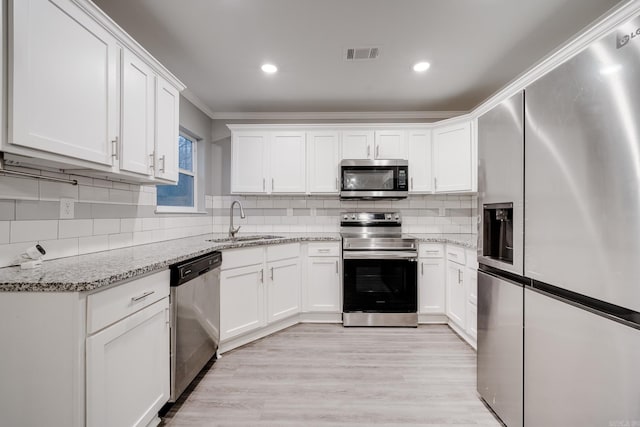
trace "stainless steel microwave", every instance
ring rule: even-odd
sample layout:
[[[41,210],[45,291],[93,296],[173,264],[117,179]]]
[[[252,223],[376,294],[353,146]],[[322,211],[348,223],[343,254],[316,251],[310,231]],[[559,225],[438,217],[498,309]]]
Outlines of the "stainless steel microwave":
[[[354,160],[350,159],[341,161],[341,188],[340,195],[341,199],[401,199],[408,197],[408,160]]]

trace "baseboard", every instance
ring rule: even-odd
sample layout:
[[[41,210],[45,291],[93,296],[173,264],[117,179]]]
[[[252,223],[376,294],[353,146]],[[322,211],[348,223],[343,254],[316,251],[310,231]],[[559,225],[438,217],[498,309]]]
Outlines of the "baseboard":
[[[447,324],[449,320],[445,314],[424,314],[418,313],[418,324]]]
[[[261,338],[263,338],[274,333],[300,323],[298,314],[274,323],[270,324],[263,328],[258,329],[239,336],[231,338],[220,343],[218,354],[222,354],[226,352],[250,343]]]
[[[454,322],[450,320],[449,320],[447,324],[456,334],[466,342],[475,350],[477,350],[477,340],[470,336],[461,328]]]
[[[342,312],[336,313],[308,312],[304,312],[299,314],[299,319],[300,323],[342,323]]]

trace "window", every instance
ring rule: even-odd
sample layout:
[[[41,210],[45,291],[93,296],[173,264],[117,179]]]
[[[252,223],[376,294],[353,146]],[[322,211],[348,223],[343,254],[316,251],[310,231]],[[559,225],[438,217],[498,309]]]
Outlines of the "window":
[[[197,178],[196,171],[196,155],[197,144],[194,138],[181,134],[179,137],[179,179],[177,185],[157,185],[157,206],[159,211],[166,212],[197,212],[196,199]]]

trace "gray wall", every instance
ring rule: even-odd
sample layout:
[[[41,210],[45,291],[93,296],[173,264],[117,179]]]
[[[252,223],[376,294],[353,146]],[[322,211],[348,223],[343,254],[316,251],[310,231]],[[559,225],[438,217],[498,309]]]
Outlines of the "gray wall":
[[[230,170],[231,160],[231,134],[226,125],[229,124],[315,124],[338,123],[429,123],[439,121],[436,119],[411,119],[387,121],[378,119],[356,120],[351,119],[347,120],[311,120],[306,119],[302,120],[211,120],[211,131],[213,146],[213,173],[214,187],[211,192],[206,194],[219,195],[226,195],[230,194],[230,178],[231,174]]]
[[[198,193],[198,203],[204,210],[204,204],[203,195],[219,194],[214,192],[214,177],[212,173],[214,161],[211,139],[212,120],[205,114],[188,100],[181,96],[180,99],[180,127],[181,131],[190,134],[198,140],[198,163],[197,167],[200,186]]]

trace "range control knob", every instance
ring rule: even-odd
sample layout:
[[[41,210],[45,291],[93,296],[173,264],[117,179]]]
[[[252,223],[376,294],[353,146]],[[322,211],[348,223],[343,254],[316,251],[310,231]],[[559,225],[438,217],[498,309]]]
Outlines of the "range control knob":
[[[352,220],[355,220],[356,218],[356,214],[352,214]]]
[[[348,215],[344,215],[343,219],[346,220],[348,220],[349,216],[348,218]]]
[[[395,215],[395,220],[399,220],[399,215]]]
[[[392,218],[391,214],[385,214],[385,219],[387,220],[391,220]]]

